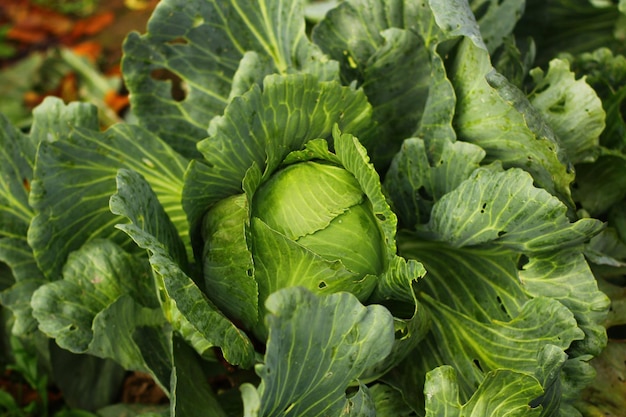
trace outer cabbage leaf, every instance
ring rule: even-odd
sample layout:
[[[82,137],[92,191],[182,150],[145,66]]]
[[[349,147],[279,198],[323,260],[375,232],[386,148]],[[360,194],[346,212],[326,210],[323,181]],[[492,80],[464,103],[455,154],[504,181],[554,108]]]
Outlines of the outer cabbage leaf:
[[[538,68],[532,70],[531,75],[536,86],[529,96],[530,101],[534,107],[540,110],[543,117],[559,139],[559,143],[567,155],[570,162],[576,164],[580,162],[593,160],[597,157],[600,133],[605,129],[605,113],[602,107],[602,103],[592,88],[582,79],[575,80],[575,74],[569,70],[569,65],[567,61],[555,59],[550,62],[548,71],[544,74],[542,70]]]
[[[173,366],[171,383],[172,387],[172,393],[170,399],[170,416],[200,417],[208,415],[218,417],[227,417],[228,415],[219,404],[215,394],[209,385],[201,363],[200,359],[192,349],[179,337],[175,337],[172,343],[172,348]]]
[[[10,267],[15,284],[0,294],[0,302],[14,312],[15,320],[11,331],[16,335],[25,335],[35,329],[37,324],[32,315],[30,299],[34,290],[47,281],[37,265],[32,251],[27,242],[27,231],[35,212],[29,204],[29,198],[37,149],[40,142],[55,140],[66,132],[69,124],[85,126],[97,126],[95,108],[85,104],[75,103],[67,107],[52,99],[46,99],[45,104],[34,110],[35,123],[29,135],[23,134],[12,126],[5,117],[0,115],[0,260]]]
[[[50,279],[58,278],[67,255],[87,241],[96,238],[110,239],[128,249],[134,247],[127,237],[113,227],[120,220],[108,211],[108,199],[115,191],[115,178],[118,168],[125,167],[135,169],[146,177],[151,183],[184,240],[188,234],[187,221],[180,204],[183,175],[186,161],[172,149],[151,133],[134,125],[124,124],[116,125],[105,132],[65,124],[62,119],[57,121],[65,133],[57,141],[40,143],[29,202],[36,212],[28,232],[28,241],[33,250],[36,260],[44,275]],[[39,128],[37,114],[44,117],[46,108],[51,107],[58,112],[58,103],[49,99],[36,115],[33,129]],[[46,119],[42,125],[47,129],[54,129]],[[183,251],[177,255],[180,260],[187,256]],[[76,118],[83,114],[76,111]],[[191,252],[189,241],[186,248]],[[76,108],[68,106],[67,111]]]
[[[26,334],[36,328],[36,323],[32,316],[32,310],[30,306],[30,298],[34,290],[45,281],[36,264],[31,250],[26,241],[26,235],[29,223],[34,215],[32,208],[28,204],[28,196],[33,174],[33,168],[37,143],[13,127],[5,117],[0,114],[0,261],[6,264],[10,268],[12,277],[15,281],[12,286],[0,293],[0,301],[2,305],[12,310],[15,320],[11,330],[13,334],[18,335]]]
[[[118,245],[106,240],[93,240],[71,254],[63,270],[63,279],[43,285],[34,292],[32,299],[33,315],[38,320],[40,330],[55,340],[60,347],[75,353],[87,353],[103,358],[113,359],[125,368],[151,372],[145,361],[141,350],[142,342],[133,340],[135,329],[143,326],[162,328],[161,337],[167,337],[167,332],[163,327],[166,322],[159,305],[149,267],[146,262],[125,252]],[[166,386],[169,375],[155,375],[158,381]]]
[[[625,156],[626,144],[624,140],[626,127],[622,113],[623,103],[626,96],[626,58],[621,55],[616,55],[606,48],[602,48],[592,52],[575,55],[566,55],[567,59],[572,61],[572,67],[577,75],[584,75],[586,80],[593,88],[602,100],[602,104],[606,113],[606,127],[600,137],[601,150],[598,159],[594,161],[587,161],[576,166],[577,173],[574,197],[586,212],[593,216],[604,218],[610,213],[612,207],[623,205],[623,201],[626,196],[623,172],[626,168],[626,160]],[[597,180],[602,177],[602,181]]]
[[[574,343],[570,350],[573,356],[581,356],[585,354],[599,355],[607,342],[607,336],[603,324],[606,318],[609,301],[604,293],[599,291],[597,282],[589,278],[594,275],[581,252],[564,249],[550,254],[534,256],[523,267],[519,274],[527,292],[533,296],[548,296],[558,300],[573,312],[580,328],[585,332],[585,339]]]
[[[449,76],[452,81],[458,97],[454,125],[459,139],[476,144],[487,152],[485,162],[500,161],[505,168],[516,167],[529,171],[538,185],[558,197],[568,205],[573,206],[569,186],[575,176],[568,167],[568,162],[555,136],[542,119],[538,111],[531,106],[524,94],[494,71],[487,52],[468,39],[464,39],[461,43]]]
[[[314,29],[312,35],[314,41],[333,59],[340,63],[342,80],[345,84],[355,83],[364,90],[373,108],[373,117],[379,124],[380,134],[384,139],[372,154],[377,165],[385,166],[403,139],[409,136],[415,131],[423,110],[430,83],[430,66],[423,63],[431,60],[425,39],[417,28],[423,26],[425,31],[433,28],[434,24],[429,14],[426,2],[408,2],[404,0],[383,1],[379,0],[353,0],[342,2],[325,17]]]
[[[206,135],[206,128],[213,117],[221,114],[229,101],[232,84],[242,77],[238,72],[246,73],[245,78],[260,81],[268,72],[285,74],[296,71],[309,72],[323,79],[337,78],[337,65],[322,54],[305,36],[304,0],[257,1],[247,0],[210,1],[194,0],[168,0],[160,2],[148,23],[147,33],[141,36],[135,33],[129,35],[124,46],[123,72],[129,89],[134,112],[144,126],[161,137],[180,153],[188,157],[197,156],[196,143]],[[173,75],[181,80],[185,98],[173,97],[171,81],[156,80],[158,71]],[[241,60],[248,51],[256,53],[251,59]]]
[[[377,413],[376,406],[367,386],[360,383],[358,391],[349,395],[347,403],[341,412],[340,417],[346,417],[350,416],[361,417],[375,417]]]
[[[409,2],[402,0],[385,1],[377,0],[354,0],[341,2],[313,31],[313,40],[334,59],[340,62],[343,83],[355,82],[363,88],[373,106],[373,117],[379,124],[380,133],[386,140],[373,154],[374,163],[380,167],[386,167],[404,139],[411,136],[419,129],[419,137],[424,133],[444,133],[452,138],[454,134],[446,117],[452,118],[454,110],[454,93],[446,76],[440,54],[444,55],[456,37],[467,36],[484,48],[479,26],[469,5],[463,1],[421,1]],[[509,2],[498,11],[490,7],[489,17],[509,8]],[[390,68],[385,64],[393,58],[395,64]]]
[[[0,239],[0,262],[5,263],[10,268],[12,277],[16,281],[13,285],[0,293],[0,303],[5,307],[9,308],[13,312],[15,320],[11,329],[12,334],[19,336],[28,334],[37,328],[37,323],[32,314],[32,308],[30,302],[33,292],[40,286],[48,281],[40,271],[33,256],[31,248],[27,245],[25,237],[21,239],[15,238],[6,238]]]
[[[415,285],[418,300],[432,318],[432,331],[388,380],[417,398],[412,403],[417,410],[422,410],[420,388],[427,372],[441,365],[452,365],[458,373],[458,387],[461,402],[468,401],[492,371],[504,370],[527,375],[535,379],[544,390],[543,397],[526,397],[526,404],[540,405],[546,410],[568,410],[584,384],[589,382],[593,372],[587,362],[607,342],[602,323],[608,307],[608,300],[600,291],[582,255],[583,243],[603,229],[598,220],[585,219],[570,223],[565,205],[545,190],[536,188],[530,175],[519,169],[503,170],[498,164],[476,168],[483,154],[449,141],[432,139],[427,149],[419,138],[408,141],[395,159],[385,184],[393,205],[411,209],[398,211],[401,224],[407,212],[414,229],[398,233],[399,255],[422,262],[429,273]],[[457,162],[454,167],[439,169],[431,161],[436,149],[445,150],[448,160]],[[403,201],[410,195],[419,196],[412,206]],[[546,321],[551,314],[556,319]],[[565,351],[572,355],[566,360]]]
[[[508,249],[528,254],[548,251],[552,252],[581,244],[600,231],[604,227],[598,219],[583,219],[571,224],[566,216],[567,208],[557,199],[544,190],[533,187],[531,175],[519,169],[502,170],[491,167],[475,170],[468,180],[439,200],[433,208],[427,229],[435,235],[435,239],[448,242],[454,247],[473,246],[491,242]]]
[[[28,199],[37,143],[12,126],[5,116],[0,115],[0,237],[10,237],[24,239],[28,226],[33,215],[33,211],[28,204]]]
[[[114,213],[125,217],[132,222],[128,224],[120,224],[116,226],[130,236],[138,246],[148,251],[150,263],[156,276],[156,284],[161,296],[162,308],[173,327],[202,355],[208,355],[210,347],[218,347],[222,349],[225,359],[232,364],[247,367],[253,365],[254,351],[249,338],[223,315],[207,298],[197,285],[181,268],[175,260],[175,251],[176,243],[179,238],[172,223],[147,182],[138,173],[128,170],[121,170],[117,177],[118,192],[111,199],[111,209]]]
[[[44,142],[53,142],[64,139],[71,134],[74,129],[78,127],[96,131],[100,129],[97,107],[89,103],[73,102],[66,104],[61,100],[56,97],[52,96],[44,99],[43,103],[33,110],[33,123],[30,130],[30,136],[32,141],[37,144]]]
[[[247,384],[242,387],[246,417],[352,415],[371,415],[372,401],[366,391],[360,390],[356,398],[348,399],[345,392],[349,385],[358,379],[364,371],[384,359],[390,352],[394,342],[393,329],[393,316],[382,306],[362,306],[353,295],[344,292],[323,296],[317,296],[299,287],[290,287],[272,294],[266,301],[269,335],[264,363],[255,368],[262,381],[258,389]],[[369,413],[362,413],[369,408]],[[354,414],[360,409],[361,414]]]
[[[465,404],[461,404],[459,397],[459,390],[456,384],[456,373],[453,367],[447,366],[441,366],[429,372],[426,377],[425,393],[426,397],[426,417],[444,416],[457,417],[475,417],[490,416],[494,417],[505,416],[509,417],[518,416],[541,416],[541,409],[536,407],[532,408],[528,403],[528,398],[536,398],[542,394],[541,384],[534,378],[527,375],[506,370],[501,370],[490,372],[478,389]]]

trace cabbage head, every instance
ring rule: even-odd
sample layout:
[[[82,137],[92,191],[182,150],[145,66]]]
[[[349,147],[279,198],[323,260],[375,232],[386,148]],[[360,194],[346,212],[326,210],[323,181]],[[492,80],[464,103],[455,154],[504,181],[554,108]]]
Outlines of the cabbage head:
[[[329,294],[344,291],[354,294],[363,304],[391,298],[393,282],[409,283],[423,272],[423,268],[401,268],[407,264],[396,255],[395,236],[397,221],[382,192],[380,179],[368,156],[367,149],[357,138],[356,133],[367,140],[373,125],[369,120],[370,107],[361,92],[334,82],[320,82],[309,76],[295,76],[278,78],[268,77],[262,89],[254,88],[228,106],[224,116],[214,119],[209,129],[211,136],[200,143],[199,148],[207,161],[193,164],[187,173],[183,200],[187,206],[198,263],[202,265],[205,292],[210,300],[231,319],[262,340],[266,338],[264,302],[270,294],[287,287],[304,287],[318,294]],[[312,106],[311,110],[280,116],[272,108],[280,105],[282,95],[302,97]],[[238,120],[246,120],[250,129],[234,128]],[[246,111],[246,104],[261,100],[267,102]],[[258,108],[269,109],[267,114],[259,113]],[[332,95],[326,89],[336,89]],[[411,294],[405,289],[398,293]]]

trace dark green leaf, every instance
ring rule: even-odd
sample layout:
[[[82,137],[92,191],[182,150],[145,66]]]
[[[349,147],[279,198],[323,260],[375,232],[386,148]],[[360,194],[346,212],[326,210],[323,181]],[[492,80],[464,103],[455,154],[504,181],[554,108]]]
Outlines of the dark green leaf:
[[[530,172],[537,184],[569,205],[572,205],[569,186],[574,176],[570,170],[554,136],[528,101],[523,93],[498,74],[494,73],[487,52],[469,40],[464,40],[461,44],[449,76],[453,83],[458,98],[454,123],[459,139],[473,143],[483,148],[487,154],[485,162],[500,161],[505,168],[518,167]]]
[[[119,168],[131,168],[141,173],[150,183],[184,240],[188,233],[187,221],[181,205],[182,180],[186,162],[183,158],[150,132],[130,124],[118,124],[103,133],[82,127],[68,128],[70,122],[55,119],[66,134],[54,142],[42,142],[38,152],[30,202],[37,213],[28,232],[28,240],[39,266],[46,277],[57,280],[68,254],[90,240],[98,238],[110,239],[130,250],[134,247],[127,237],[113,227],[120,220],[108,210],[109,197],[116,191],[115,177]],[[51,107],[53,112],[60,111],[56,101],[47,101],[40,110],[43,119],[45,109]],[[69,113],[73,108],[75,120],[82,121],[82,107],[69,106],[64,110]],[[41,123],[44,128],[54,130],[53,120],[40,120],[36,118],[33,130]]]
[[[125,41],[123,67],[125,79],[131,94],[131,100],[134,111],[144,126],[161,137],[180,153],[188,157],[197,156],[196,143],[206,136],[206,129],[211,119],[221,114],[228,103],[233,83],[237,91],[241,91],[240,78],[251,78],[258,82],[268,72],[285,74],[296,71],[310,72],[322,79],[335,79],[337,72],[337,65],[321,54],[305,35],[305,24],[302,0],[259,1],[245,0],[212,1],[192,0],[183,2],[168,0],[159,3],[148,24],[147,33],[141,36],[132,32]],[[259,59],[253,68],[240,62],[248,50],[255,52]],[[179,94],[172,94],[172,79],[180,81]],[[160,72],[168,81],[159,80]]]
[[[63,271],[63,279],[43,285],[33,293],[32,301],[33,315],[38,320],[40,329],[50,337],[55,339],[59,346],[75,353],[87,353],[103,358],[113,359],[125,368],[149,372],[143,358],[142,353],[132,337],[134,329],[141,326],[162,327],[165,323],[165,319],[159,307],[149,267],[145,261],[129,255],[111,241],[95,240],[86,244],[79,250],[71,254]]]
[[[220,406],[212,390],[207,381],[207,378],[202,369],[201,359],[197,355],[182,339],[175,337],[173,341],[172,351],[172,355],[174,359],[174,364],[171,383],[172,387],[172,393],[170,403],[171,416],[200,417],[208,416],[223,417],[228,416]]]

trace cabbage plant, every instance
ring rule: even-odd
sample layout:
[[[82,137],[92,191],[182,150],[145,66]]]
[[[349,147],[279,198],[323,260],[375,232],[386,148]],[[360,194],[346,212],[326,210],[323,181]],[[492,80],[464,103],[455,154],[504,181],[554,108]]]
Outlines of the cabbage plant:
[[[348,0],[330,4],[323,18],[303,0],[161,0],[143,34],[130,33],[124,44],[123,75],[130,94],[132,114],[127,121],[102,130],[95,106],[49,98],[33,111],[33,124],[26,134],[0,118],[0,253],[2,284],[0,298],[11,334],[34,352],[71,405],[104,415],[219,416],[576,416],[593,409],[582,401],[595,377],[594,361],[607,345],[606,323],[621,323],[619,307],[609,315],[609,298],[599,290],[597,281],[615,297],[620,286],[603,278],[623,272],[622,203],[621,166],[619,99],[601,89],[605,75],[621,72],[623,62],[605,51],[577,57],[553,54],[527,36],[542,36],[521,23],[546,10],[524,0]],[[111,403],[127,371],[146,372],[170,399],[164,407],[131,409]],[[69,364],[79,371],[98,369],[98,380],[62,377]],[[589,1],[613,22],[620,23],[620,7]],[[172,80],[179,80],[183,98],[172,95]],[[572,2],[549,2],[550,14]],[[598,184],[596,172],[608,172],[606,183]],[[622,78],[607,76],[619,89]]]

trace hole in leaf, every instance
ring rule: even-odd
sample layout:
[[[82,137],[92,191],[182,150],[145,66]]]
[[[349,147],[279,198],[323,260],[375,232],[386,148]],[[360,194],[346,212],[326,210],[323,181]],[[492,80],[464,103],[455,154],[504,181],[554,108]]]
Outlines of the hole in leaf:
[[[407,334],[407,329],[405,328],[400,328],[395,331],[394,336],[396,340],[400,340],[404,338]]]
[[[386,221],[386,216],[384,214],[380,213],[376,213],[376,217],[381,221]]]
[[[322,281],[318,284],[318,288],[321,289],[323,289],[327,287],[327,284],[323,281]]]
[[[542,405],[545,395],[544,397],[543,395],[535,399],[528,403],[529,407],[532,408],[536,408]]]
[[[510,317],[506,308],[505,307],[503,302],[500,296],[497,296],[496,299],[499,305],[501,310],[508,316]]]
[[[548,110],[553,113],[564,113],[565,111],[566,104],[567,102],[565,97],[561,97],[558,101],[549,107]]]
[[[161,81],[169,82],[171,86],[171,95],[173,100],[180,102],[184,100],[186,96],[186,93],[183,87],[183,82],[181,78],[177,75],[170,71],[166,69],[156,69],[151,72],[151,76],[154,80]]]
[[[529,260],[528,256],[521,254],[519,259],[518,262],[517,266],[518,270],[523,270],[526,265],[528,264]]]
[[[420,199],[428,201],[432,200],[426,189],[423,185],[422,187],[421,186],[417,191],[417,195]]]
[[[483,204],[481,208],[480,213],[485,213],[485,212],[487,205],[488,204],[484,203]]]
[[[253,270],[254,269],[250,268],[246,270],[246,274],[250,277],[252,277],[254,273],[253,274]]]
[[[610,339],[625,340],[626,338],[626,324],[620,324],[622,325],[617,325],[609,327],[607,330],[607,334]]]
[[[481,365],[479,360],[478,359],[474,359],[473,362],[476,367],[482,372],[484,372]]]
[[[502,236],[506,235],[507,232],[503,230],[502,230],[498,232],[497,235],[498,237],[502,237]]]

